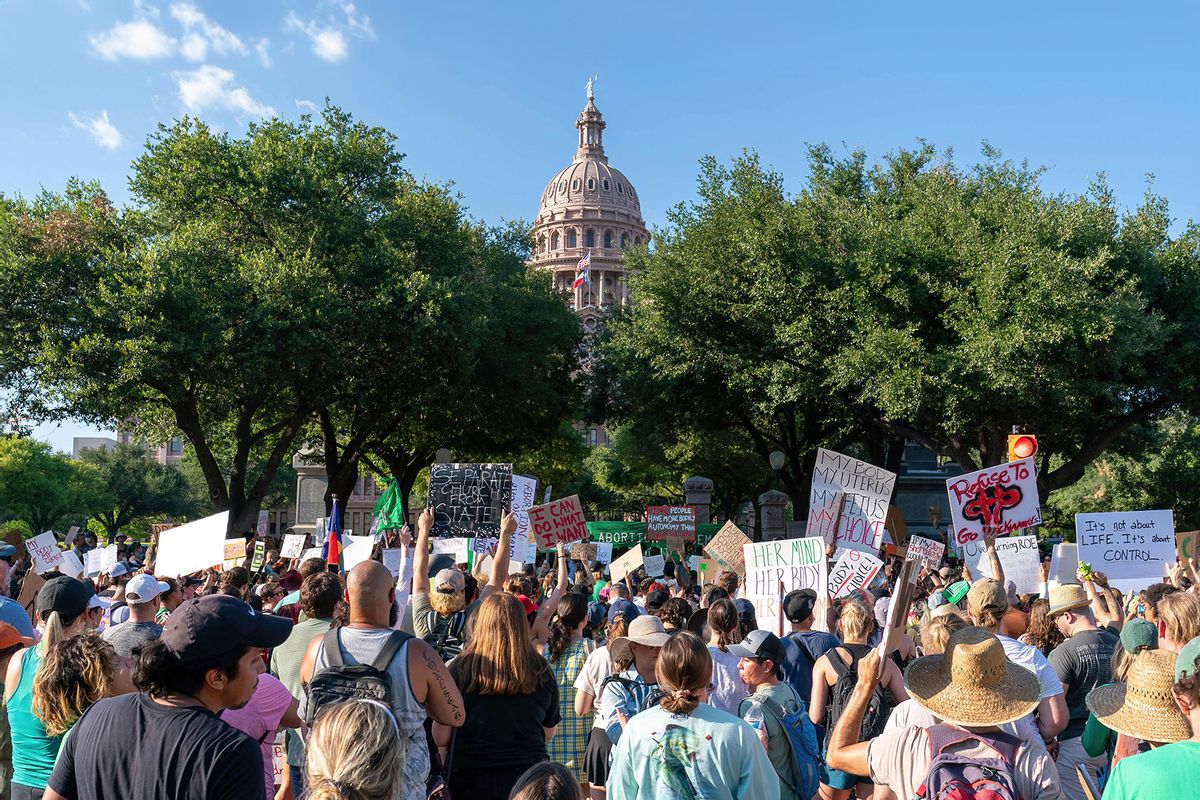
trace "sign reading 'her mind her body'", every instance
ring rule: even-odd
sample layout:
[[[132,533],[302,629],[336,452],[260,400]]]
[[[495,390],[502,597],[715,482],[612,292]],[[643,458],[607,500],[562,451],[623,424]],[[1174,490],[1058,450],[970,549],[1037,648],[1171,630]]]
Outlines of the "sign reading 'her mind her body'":
[[[880,548],[888,513],[888,507],[897,476],[889,471],[852,457],[819,447],[817,453],[810,493],[809,517],[806,531],[809,537],[820,536],[828,543],[833,543],[842,548],[874,553]]]
[[[1166,564],[1175,560],[1176,552],[1173,512],[1169,510],[1140,511],[1077,514],[1075,518],[1079,561],[1091,564],[1092,569],[1104,573],[1111,580],[1137,580],[1143,583],[1161,579],[1166,573]]]
[[[1001,537],[1042,523],[1034,459],[1030,457],[946,480],[953,527],[953,541],[959,547],[968,542],[983,541],[985,531]]]
[[[433,536],[439,537],[499,536],[502,513],[509,509],[512,501],[512,464],[449,464],[441,463],[430,466],[429,506],[434,512]]]
[[[781,598],[793,590],[809,588],[817,593],[814,628],[824,630],[828,597],[828,575],[824,539],[815,537],[744,544],[745,574],[743,594],[755,607],[758,628],[783,636],[780,618]]]

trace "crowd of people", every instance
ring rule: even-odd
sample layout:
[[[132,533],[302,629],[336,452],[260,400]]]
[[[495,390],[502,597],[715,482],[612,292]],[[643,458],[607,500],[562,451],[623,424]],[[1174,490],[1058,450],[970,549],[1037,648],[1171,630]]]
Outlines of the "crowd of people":
[[[486,575],[431,552],[432,514],[419,516],[414,542],[406,530],[392,534],[414,551],[411,588],[374,557],[340,574],[319,558],[288,561],[269,551],[258,570],[241,567],[186,576],[154,576],[153,553],[128,545],[117,563],[95,579],[46,574],[29,611],[17,601],[30,566],[11,546],[0,548],[0,561],[12,576],[0,601],[0,798],[18,800],[270,799],[279,800],[652,800],[939,798],[1107,799],[1200,797],[1200,589],[1183,566],[1137,592],[1122,594],[1090,570],[1065,585],[1048,581],[1045,596],[1017,595],[987,540],[993,580],[946,561],[921,568],[897,647],[886,622],[902,571],[894,561],[868,586],[831,601],[805,588],[782,598],[788,630],[778,635],[744,595],[736,571],[703,583],[685,562],[668,559],[661,577],[636,572],[612,582],[604,563],[573,560],[563,548],[510,575],[511,516],[506,516]],[[275,765],[276,741],[282,735],[283,763]]]

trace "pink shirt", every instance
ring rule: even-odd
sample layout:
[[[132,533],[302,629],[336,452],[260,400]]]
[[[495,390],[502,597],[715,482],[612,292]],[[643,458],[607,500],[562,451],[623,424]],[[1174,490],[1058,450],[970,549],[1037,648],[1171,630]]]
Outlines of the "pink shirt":
[[[274,740],[282,719],[295,699],[287,688],[273,675],[266,673],[259,676],[256,688],[249,702],[241,709],[225,709],[221,714],[222,719],[231,726],[242,731],[259,742],[263,757],[266,797],[273,797],[275,789],[273,755]]]

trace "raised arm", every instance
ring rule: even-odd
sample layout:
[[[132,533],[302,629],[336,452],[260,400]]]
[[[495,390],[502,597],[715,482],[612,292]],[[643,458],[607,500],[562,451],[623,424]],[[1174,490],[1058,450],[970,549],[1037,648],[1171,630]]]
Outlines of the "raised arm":
[[[554,589],[541,605],[534,622],[533,631],[533,638],[541,643],[549,640],[549,623],[558,605],[568,588],[567,560],[564,546],[561,542],[556,545],[557,571],[557,583]]]
[[[1005,578],[1004,571],[995,546],[996,538],[996,534],[985,534],[985,544],[992,572],[992,576],[994,580],[999,581],[1003,586],[1005,583]]]
[[[501,589],[509,574],[509,567],[512,536],[516,529],[516,520],[513,514],[506,512],[502,516],[500,534],[498,538],[497,547],[494,555],[489,582],[480,592],[481,599]]]
[[[418,518],[418,534],[414,557],[412,593],[419,593],[428,594],[430,590],[428,573],[429,551],[429,540],[433,522],[433,510],[427,507]]]

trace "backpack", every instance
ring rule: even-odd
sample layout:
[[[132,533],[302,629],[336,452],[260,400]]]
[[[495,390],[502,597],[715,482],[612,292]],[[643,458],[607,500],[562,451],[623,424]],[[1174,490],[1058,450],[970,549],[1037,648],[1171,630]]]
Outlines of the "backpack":
[[[352,699],[375,699],[391,709],[393,689],[387,670],[389,665],[405,642],[412,637],[405,632],[393,630],[375,660],[369,664],[346,665],[342,656],[338,628],[332,628],[323,636],[323,645],[328,666],[316,673],[306,688],[307,696],[305,723],[310,729],[322,708]]]
[[[433,647],[443,662],[447,663],[459,655],[464,646],[463,635],[467,615],[465,609],[448,616],[443,616],[430,609],[427,623],[430,633],[424,640]]]
[[[858,682],[857,667],[860,657],[855,651],[851,650],[852,661],[847,667],[836,648],[829,650],[829,661],[839,678],[830,691],[830,699],[826,721],[826,744],[828,744],[840,716],[848,704]],[[861,731],[858,741],[869,741],[882,733],[891,709],[884,689],[881,684],[877,684],[872,694],[867,708],[864,713]]]
[[[792,713],[786,712],[785,708],[772,699],[761,693],[757,693],[749,699],[758,701],[765,710],[775,718],[786,734],[795,772],[799,777],[799,785],[788,785],[801,798],[812,798],[819,792],[819,767],[821,760],[817,742],[816,728],[809,718],[806,703],[797,696],[798,710]]]
[[[646,697],[638,705],[635,714],[659,705],[660,701],[666,694],[655,684],[649,684],[622,677],[616,674],[612,674],[604,679],[597,690],[597,697],[601,697],[605,686],[611,683],[619,683],[631,697],[636,696],[636,686],[651,687]]]
[[[931,761],[929,772],[917,795],[925,800],[1021,800],[1013,772],[1014,759],[1021,743],[1015,737],[999,732],[982,735],[944,724],[939,724],[926,729],[930,741]],[[998,753],[1001,758],[973,757],[958,753],[946,753],[947,748],[971,740],[978,741]]]

